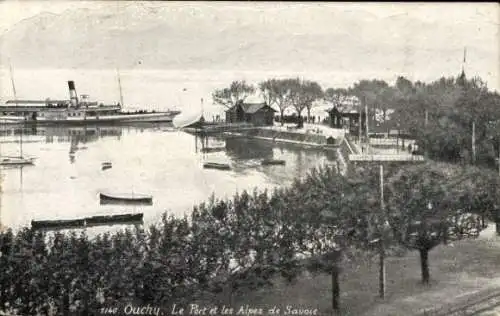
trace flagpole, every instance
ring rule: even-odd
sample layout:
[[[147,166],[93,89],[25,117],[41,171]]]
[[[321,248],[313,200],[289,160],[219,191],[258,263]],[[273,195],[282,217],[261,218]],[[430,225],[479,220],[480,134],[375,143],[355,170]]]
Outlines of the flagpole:
[[[9,60],[9,67],[10,75],[12,86],[14,97],[15,102],[15,106],[18,107],[18,103],[17,94],[15,86],[13,74],[12,67],[10,59]],[[20,142],[20,158],[24,157],[23,156],[23,145],[22,141],[23,127],[21,127]]]
[[[464,52],[463,59],[462,70],[463,74],[465,72],[466,58],[466,47],[464,47]]]
[[[123,98],[121,82],[119,70],[117,67],[116,71],[117,69],[117,76],[119,88],[120,100],[120,104],[123,108],[124,105],[123,102]]]

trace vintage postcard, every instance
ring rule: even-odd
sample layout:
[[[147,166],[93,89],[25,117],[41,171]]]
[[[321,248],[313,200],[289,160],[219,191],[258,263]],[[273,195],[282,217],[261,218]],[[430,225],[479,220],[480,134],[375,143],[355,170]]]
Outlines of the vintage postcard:
[[[0,1],[0,315],[366,315],[500,315],[500,44],[499,39],[500,7],[495,3],[418,3],[75,1],[8,1]]]

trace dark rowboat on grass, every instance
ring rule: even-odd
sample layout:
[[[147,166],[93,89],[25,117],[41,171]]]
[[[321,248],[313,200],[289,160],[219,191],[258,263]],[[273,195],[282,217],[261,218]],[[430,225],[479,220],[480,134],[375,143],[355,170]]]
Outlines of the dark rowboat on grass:
[[[265,159],[261,161],[262,166],[263,165],[285,165],[285,160],[266,159]]]
[[[99,193],[100,200],[100,204],[138,204],[153,205],[153,198],[151,195],[137,194],[127,194],[123,193],[119,194],[111,193]]]
[[[220,163],[208,162],[206,163],[204,163],[203,167],[207,169],[213,169],[226,170],[230,170],[231,168],[229,164]]]

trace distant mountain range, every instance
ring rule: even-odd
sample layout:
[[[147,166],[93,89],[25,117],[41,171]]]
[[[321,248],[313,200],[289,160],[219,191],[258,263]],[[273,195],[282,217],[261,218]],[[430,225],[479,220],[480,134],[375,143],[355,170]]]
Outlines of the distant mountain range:
[[[464,43],[444,36],[449,29],[438,29],[434,24],[402,16],[391,17],[390,21],[379,18],[369,13],[324,9],[318,6],[312,9],[300,7],[288,10],[262,13],[258,9],[250,10],[232,9],[229,14],[220,15],[225,9],[218,5],[197,9],[196,5],[182,6],[158,5],[151,7],[141,2],[133,2],[129,5],[108,4],[107,9],[89,9],[75,8],[60,14],[42,13],[18,23],[0,36],[0,63],[9,58],[15,68],[134,68],[157,69],[276,70],[353,72],[376,74],[382,72],[398,73],[420,71],[426,74],[432,69],[433,79],[450,72],[450,68],[459,71],[461,54]],[[478,44],[473,52],[478,63],[490,57],[488,49]],[[442,43],[445,39],[450,41],[446,46]],[[463,33],[475,31],[466,29]],[[468,44],[474,44],[473,37]],[[437,38],[430,40],[431,34]]]
[[[353,36],[352,32],[360,27],[355,25],[345,30],[333,26],[325,15],[325,23],[330,29],[309,29],[299,21],[283,23],[276,22],[256,21],[250,18],[244,19],[244,12],[231,20],[219,20],[217,14],[197,13],[192,8],[179,9],[174,13],[164,8],[151,8],[137,4],[119,7],[109,11],[89,9],[68,10],[61,14],[43,13],[22,21],[0,37],[2,59],[9,58],[16,67],[85,68],[121,67],[190,69],[323,69],[331,68],[349,70],[361,67],[355,57],[370,55],[370,59],[382,59],[392,47],[381,47],[377,41]],[[348,16],[335,16],[338,23],[345,22]]]

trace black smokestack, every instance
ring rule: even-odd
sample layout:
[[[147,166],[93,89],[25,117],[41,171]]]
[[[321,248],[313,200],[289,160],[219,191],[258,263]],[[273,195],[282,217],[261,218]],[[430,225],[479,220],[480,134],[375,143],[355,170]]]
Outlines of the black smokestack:
[[[68,81],[68,85],[70,96],[71,105],[76,107],[78,104],[78,99],[75,86],[74,81]]]

